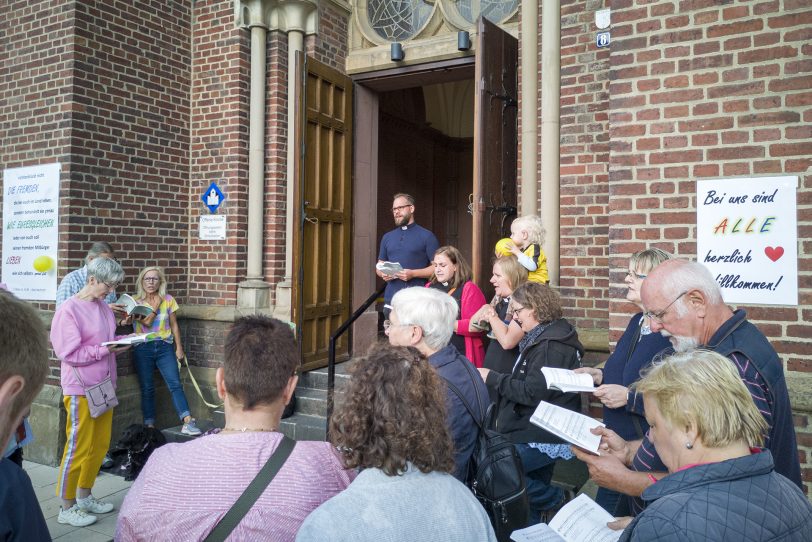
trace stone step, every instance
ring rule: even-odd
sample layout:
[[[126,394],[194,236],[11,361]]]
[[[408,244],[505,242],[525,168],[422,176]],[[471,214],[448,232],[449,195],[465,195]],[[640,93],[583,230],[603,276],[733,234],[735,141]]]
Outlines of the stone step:
[[[327,412],[327,391],[322,389],[302,388],[297,387],[296,394],[296,407],[294,412],[297,414],[305,414],[311,416],[318,416],[325,417]],[[335,394],[335,401],[337,405],[344,397],[343,392],[337,391]]]
[[[299,377],[298,387],[305,388],[309,388],[327,390],[327,376],[328,372],[326,367],[324,368],[301,373]],[[351,378],[348,371],[351,366],[352,360],[336,365],[335,384],[337,389],[346,385]]]
[[[325,417],[297,413],[292,416],[281,421],[280,431],[289,437],[295,440],[301,440],[322,441],[326,440],[326,421]]]
[[[166,428],[161,431],[169,443],[180,443],[188,441],[198,437],[191,436],[182,433],[183,424],[177,426]],[[222,428],[223,424],[217,424],[211,420],[196,420],[198,428],[204,433],[209,430],[218,427]]]

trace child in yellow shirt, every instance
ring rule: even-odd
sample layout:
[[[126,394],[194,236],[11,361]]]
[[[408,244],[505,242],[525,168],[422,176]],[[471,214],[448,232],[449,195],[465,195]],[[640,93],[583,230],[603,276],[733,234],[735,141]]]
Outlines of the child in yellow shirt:
[[[528,280],[534,282],[545,284],[549,282],[546,256],[541,247],[544,240],[545,232],[540,217],[533,215],[525,215],[514,220],[511,225],[511,231],[510,242],[503,245],[510,252],[516,256],[520,264],[528,270]],[[497,254],[501,254],[500,248],[501,240],[496,247]]]

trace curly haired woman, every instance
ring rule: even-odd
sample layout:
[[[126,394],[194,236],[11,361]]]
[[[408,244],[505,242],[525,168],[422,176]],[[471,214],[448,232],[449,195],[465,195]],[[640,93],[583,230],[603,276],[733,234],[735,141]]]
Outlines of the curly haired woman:
[[[344,402],[330,421],[331,439],[341,453],[346,467],[362,469],[357,478],[346,490],[323,504],[306,519],[297,536],[297,541],[379,541],[410,540],[456,542],[497,541],[485,511],[466,487],[450,474],[454,467],[453,446],[445,418],[445,391],[439,377],[425,358],[416,349],[380,345],[356,365]]]

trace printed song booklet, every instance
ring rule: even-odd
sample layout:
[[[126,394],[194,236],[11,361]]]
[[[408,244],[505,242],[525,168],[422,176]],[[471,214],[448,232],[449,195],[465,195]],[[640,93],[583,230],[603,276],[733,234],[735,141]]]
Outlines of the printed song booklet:
[[[582,374],[566,369],[547,367],[543,367],[542,370],[546,380],[548,389],[556,389],[563,392],[594,392],[595,388],[592,376],[588,374]]]
[[[615,531],[607,527],[607,523],[614,520],[612,516],[585,494],[582,494],[562,507],[549,524],[540,523],[527,528],[515,531],[511,535],[511,539],[515,542],[616,542],[620,537],[623,531]]]
[[[400,263],[396,262],[383,261],[376,264],[376,269],[380,271],[386,275],[394,275],[404,270]]]
[[[127,294],[122,294],[115,303],[123,306],[128,316],[132,316],[133,315],[147,317],[154,312],[151,306],[137,302],[134,298]]]
[[[537,408],[529,421],[534,424],[565,440],[574,444],[594,454],[599,455],[600,436],[592,434],[590,429],[600,426],[604,426],[604,424],[594,419],[576,412],[542,401]]]
[[[155,334],[149,333],[143,334],[134,334],[119,338],[115,340],[102,343],[102,346],[113,345],[136,345],[145,342],[150,336]]]

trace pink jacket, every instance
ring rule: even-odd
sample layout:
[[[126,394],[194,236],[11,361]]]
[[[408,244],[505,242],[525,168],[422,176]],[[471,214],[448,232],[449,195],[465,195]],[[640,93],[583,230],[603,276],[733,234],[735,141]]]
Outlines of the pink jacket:
[[[116,324],[114,313],[104,301],[88,301],[80,300],[74,296],[70,298],[57,309],[52,322],[50,336],[55,354],[61,361],[61,385],[63,389],[63,395],[84,395],[84,390],[71,368],[76,368],[85,386],[98,385],[110,373],[114,387],[117,379],[115,354],[110,353],[106,346],[101,346],[102,342],[114,340]]]
[[[456,323],[456,327],[454,333],[463,336],[465,344],[465,356],[478,368],[482,367],[485,355],[484,345],[482,340],[483,332],[469,332],[470,319],[486,302],[484,295],[476,284],[471,281],[464,283],[460,301],[460,318]],[[427,282],[425,287],[430,287],[431,282]]]

